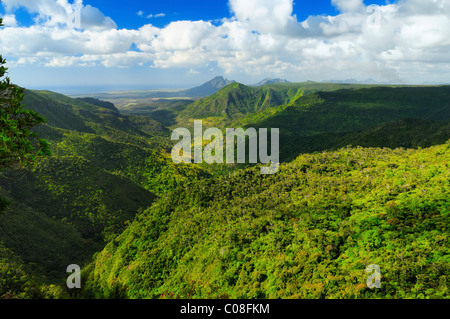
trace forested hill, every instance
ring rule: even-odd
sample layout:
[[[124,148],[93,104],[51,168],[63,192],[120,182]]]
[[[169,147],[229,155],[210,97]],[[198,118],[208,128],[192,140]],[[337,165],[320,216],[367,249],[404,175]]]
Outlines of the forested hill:
[[[191,128],[193,119],[202,119],[205,127],[217,126],[222,128],[231,127],[280,128],[280,157],[282,161],[290,161],[300,154],[328,150],[334,150],[348,145],[372,147],[404,147],[408,148],[425,147],[445,143],[450,137],[450,86],[403,86],[355,85],[306,82],[304,83],[291,83],[273,84],[255,88],[236,83],[230,84],[217,93],[188,105],[182,110],[177,112],[177,123],[171,127],[183,126]]]
[[[450,249],[448,244],[450,221],[450,143],[444,145],[418,150],[359,148],[345,148],[341,150],[300,156],[291,163],[282,165],[276,175],[261,175],[258,169],[252,168],[213,180],[193,182],[169,194],[143,213],[118,237],[108,244],[84,272],[84,297],[119,298],[449,298]],[[366,266],[377,263],[381,269],[381,289],[370,290],[367,286]]]
[[[448,260],[449,194],[450,87],[391,87],[304,82],[271,84],[256,88],[233,83],[210,96],[195,102],[166,100],[150,106],[139,105],[139,110],[122,114],[112,103],[89,98],[76,99],[52,92],[26,90],[24,105],[47,119],[47,123],[36,128],[36,132],[50,143],[51,156],[39,159],[34,166],[4,170],[0,179],[0,197],[10,202],[8,209],[0,214],[0,298],[67,297],[65,283],[67,265],[77,264],[83,267],[83,290],[71,297],[152,297],[156,298],[189,297],[283,298],[366,297],[448,297]],[[191,127],[193,119],[203,119],[205,127],[280,127],[280,155],[283,163],[279,172],[272,176],[261,176],[259,168],[245,165],[217,165],[175,164],[169,155],[174,142],[169,139],[172,127]],[[380,264],[383,278],[383,289],[374,292],[365,287],[365,265]]]
[[[299,97],[290,104],[268,109],[262,112],[250,114],[245,117],[234,122],[233,126],[280,128],[280,152],[283,160],[289,160],[295,158],[297,154],[334,149],[348,145],[374,147],[426,147],[446,142],[450,137],[450,86],[422,87],[379,87],[356,88],[341,90],[317,92]]]
[[[109,104],[96,100],[74,99],[53,92],[25,90],[24,107],[34,110],[47,119],[47,123],[36,128],[39,135],[50,143],[51,156],[39,160],[33,167],[3,170],[0,182],[0,197],[10,201],[8,209],[0,214],[0,253],[1,263],[0,274],[12,273],[4,285],[0,281],[0,296],[21,297],[57,295],[53,288],[40,288],[39,284],[46,285],[64,283],[67,265],[73,264],[84,265],[114,237],[120,234],[140,211],[147,208],[166,190],[174,187],[183,180],[207,174],[197,167],[175,166],[170,159],[170,141],[169,130],[148,116],[129,116],[120,114]],[[18,266],[16,273],[10,271]]]
[[[246,85],[236,82],[230,84],[222,88],[216,93],[198,100],[188,106],[178,114],[178,119],[179,123],[184,123],[191,119],[206,119],[210,120],[212,125],[225,125],[230,123],[247,115],[256,114],[267,109],[289,104],[293,101],[302,96],[317,92],[333,91],[344,89],[371,87],[367,85],[322,83],[318,82],[307,81],[298,83],[271,83],[256,87]]]
[[[151,137],[169,131],[158,122],[153,120],[148,117],[136,116],[128,116],[118,113],[114,106],[108,103],[93,99],[74,99],[61,94],[48,91],[40,91],[26,90],[23,103],[27,108],[31,109],[46,118],[48,126],[80,132],[95,134],[102,134],[106,135],[111,133],[115,130],[130,135],[146,137]]]
[[[180,113],[180,118],[190,118],[199,119],[211,117],[223,117],[227,119],[233,119],[241,117],[247,114],[259,112],[267,108],[278,106],[289,103],[295,97],[302,94],[301,89],[278,90],[268,87],[260,87],[256,88],[237,83],[232,83],[211,96],[201,99],[187,106],[185,110]]]
[[[328,92],[318,92],[299,97],[291,103],[271,110],[267,110],[267,114],[251,115],[244,121],[258,127],[279,127],[291,135],[308,135],[329,132],[342,132],[360,130],[375,126],[387,122],[407,118],[413,118],[427,120],[450,120],[450,86],[437,87],[379,87],[339,90]]]

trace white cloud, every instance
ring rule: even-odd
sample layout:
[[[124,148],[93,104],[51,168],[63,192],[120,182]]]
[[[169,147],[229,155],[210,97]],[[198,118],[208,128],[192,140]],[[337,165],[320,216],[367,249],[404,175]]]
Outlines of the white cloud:
[[[108,30],[115,29],[117,26],[115,22],[109,17],[104,16],[98,9],[89,5],[87,5],[82,8],[81,13],[81,28],[91,30]]]
[[[339,10],[342,12],[353,12],[362,11],[364,8],[363,0],[332,0],[332,4]]]
[[[5,26],[12,27],[16,27],[17,25],[17,21],[15,15],[11,14],[7,14],[2,17],[3,21],[3,25]]]
[[[436,0],[425,4],[419,0],[402,0],[394,4],[365,7],[361,0],[333,0],[332,3],[342,12],[334,16],[313,16],[300,23],[293,13],[293,0],[229,0],[232,17],[215,24],[204,21],[175,21],[160,29],[148,24],[136,30],[118,29],[114,22],[94,7],[81,4],[82,28],[69,28],[65,21],[76,9],[76,4],[71,4],[66,0],[3,0],[10,17],[10,27],[0,30],[0,52],[11,57],[16,65],[39,64],[51,67],[66,67],[102,65],[109,68],[139,66],[145,65],[154,69],[186,68],[183,74],[190,74],[215,67],[230,75],[247,74],[255,76],[277,75],[300,79],[323,80],[337,78],[350,78],[400,81],[405,80],[419,81],[434,76],[449,81],[448,75],[442,71],[450,69],[450,0]],[[12,17],[19,5],[37,14],[36,25],[26,28],[17,26]],[[164,14],[153,14],[153,19]],[[137,48],[140,52],[129,48]]]
[[[186,50],[200,47],[202,45],[202,41],[208,38],[215,27],[211,23],[202,21],[177,21],[171,23],[166,27],[161,30],[157,38],[154,39],[152,43],[152,49],[157,51],[176,50]]]
[[[296,17],[292,15],[293,11],[293,0],[280,0],[276,1],[270,0],[229,0],[230,7],[237,20],[248,24],[251,29],[263,33],[282,33],[289,32],[291,27],[297,28]]]
[[[89,5],[84,6],[82,0],[75,0],[73,4],[69,3],[68,0],[3,0],[2,2],[8,12],[13,11],[21,7],[25,8],[29,12],[38,16],[35,19],[36,24],[51,27],[66,26],[72,18],[76,17],[80,21],[82,29],[95,29],[100,30],[116,28],[117,27],[114,21],[109,17],[104,16],[98,9]]]
[[[157,14],[150,14],[145,17],[149,19],[153,18],[156,18],[165,17],[165,13],[159,13]]]

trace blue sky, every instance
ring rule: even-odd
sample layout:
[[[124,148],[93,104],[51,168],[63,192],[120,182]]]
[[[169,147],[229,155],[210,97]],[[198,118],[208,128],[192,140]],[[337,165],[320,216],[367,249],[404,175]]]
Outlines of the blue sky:
[[[7,59],[12,81],[26,87],[70,91],[117,90],[193,87],[217,75],[249,84],[267,77],[279,77],[294,81],[314,80],[319,81],[356,79],[360,81],[371,79],[385,83],[450,83],[450,61],[448,55],[450,47],[450,0],[438,0],[431,2],[420,0],[317,0],[313,1],[297,0],[196,0],[192,1],[172,0],[139,1],[97,0],[3,0],[0,5],[0,13],[6,26],[0,30],[0,52]]]
[[[111,17],[117,24],[119,28],[125,28],[129,29],[138,28],[144,24],[149,23],[159,27],[163,27],[173,21],[182,20],[209,20],[213,21],[217,19],[231,18],[232,14],[227,0],[195,0],[191,1],[181,0],[152,0],[148,1],[136,0],[83,0],[84,5],[90,5],[96,7],[107,16]],[[293,8],[293,13],[302,21],[306,19],[311,15],[335,15],[339,12],[330,0],[316,0],[312,1],[302,0],[295,0]],[[23,7],[17,11],[17,19],[20,24],[26,26],[32,25],[33,21],[26,9]],[[390,1],[382,0],[367,0],[363,2],[368,5],[373,4],[382,5]],[[4,7],[0,5],[0,15],[5,13]],[[137,12],[143,12],[139,16]]]
[[[144,1],[134,0],[130,1],[110,0],[103,0],[87,1],[83,3],[98,7],[104,14],[113,18],[120,27],[129,28],[139,28],[143,24],[149,22],[156,26],[161,27],[173,21],[180,20],[212,20],[225,18],[229,18],[232,16],[227,0],[195,0],[191,1],[181,0],[168,0]],[[309,15],[322,15],[324,14],[335,15],[339,12],[332,4],[330,0],[295,0],[293,13],[301,20],[305,20]],[[365,4],[385,4],[387,0],[366,0]],[[157,15],[161,13],[165,15],[162,17],[148,18],[151,20],[145,20],[148,15]],[[136,12],[143,11],[142,19],[136,19]]]

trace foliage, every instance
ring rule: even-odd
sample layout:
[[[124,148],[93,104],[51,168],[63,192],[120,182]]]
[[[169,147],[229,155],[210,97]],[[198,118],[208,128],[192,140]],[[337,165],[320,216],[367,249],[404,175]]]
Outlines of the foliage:
[[[4,171],[0,180],[0,207],[12,203],[0,218],[0,270],[0,298],[67,298],[67,292],[63,289],[66,266],[73,263],[83,266],[83,289],[77,297],[118,298],[448,298],[449,248],[449,144],[444,143],[450,139],[449,87],[385,87],[306,82],[273,84],[254,89],[234,82],[212,96],[194,102],[187,100],[167,100],[132,106],[123,114],[111,103],[93,99],[75,99],[49,91],[26,91],[23,102],[47,119],[47,123],[32,130],[50,142],[51,156],[37,160],[34,166]],[[262,176],[258,167],[234,164],[173,164],[170,155],[172,144],[167,125],[189,125],[194,118],[202,118],[206,127],[281,127],[280,151],[284,163],[276,175]],[[365,267],[372,263],[381,265],[383,289],[371,290],[366,287]]]
[[[23,264],[24,263],[0,242],[0,299],[55,299],[66,298],[67,296],[66,292],[56,285],[46,285],[40,282],[38,278],[30,274],[30,272],[27,266]]]
[[[268,108],[286,104],[296,97],[302,94],[301,89],[293,90],[279,90],[269,87],[251,87],[238,83],[232,83],[211,96],[199,100],[187,106],[180,114],[180,118],[193,118],[198,119],[212,117],[222,118],[226,120],[239,118],[250,113],[256,113]]]
[[[153,151],[150,156],[147,157],[146,164],[143,175],[147,180],[145,183],[145,187],[155,194],[162,196],[166,193],[178,187],[186,184],[193,180],[203,179],[211,176],[207,169],[202,169],[199,165],[180,163],[182,164],[175,164],[172,160],[170,156],[157,151]]]
[[[234,122],[233,127],[240,126],[262,128],[280,128],[280,156],[283,161],[290,161],[300,154],[340,148],[349,145],[375,147],[425,147],[445,143],[450,137],[449,125],[450,115],[450,86],[422,87],[377,87],[340,90],[325,92],[317,92],[305,95],[286,105],[268,109],[262,112],[251,114]]]
[[[450,86],[434,87],[401,87],[397,88],[385,87],[363,88],[314,93],[299,98],[291,104],[281,109],[274,115],[252,123],[257,127],[281,127],[287,134],[304,136],[328,132],[349,132],[369,128],[387,122],[405,118],[413,118],[427,120],[448,120],[450,116],[448,101],[450,94]]]
[[[1,140],[0,145],[0,169],[13,166],[22,165],[26,165],[34,163],[37,157],[44,156],[49,154],[48,143],[37,136],[31,129],[37,125],[45,122],[45,119],[33,111],[23,108],[22,101],[24,94],[24,89],[12,84],[8,76],[6,76],[7,68],[3,65],[7,62],[0,55],[0,136]]]
[[[118,237],[111,242],[85,270],[84,296],[97,297],[158,298],[449,298],[449,249],[450,205],[448,200],[450,193],[450,142],[443,145],[419,150],[360,148],[345,148],[337,151],[302,155],[291,163],[282,165],[278,174],[264,176],[255,168],[243,170],[229,176],[195,182],[185,185],[168,194],[141,215]],[[365,268],[370,264],[379,264],[382,274],[382,288],[374,290],[367,289]]]
[[[48,123],[38,128],[39,134],[51,142],[52,156],[37,161],[33,167],[4,171],[0,184],[0,193],[11,206],[0,218],[0,240],[26,263],[34,273],[54,284],[66,275],[65,268],[72,263],[83,265],[110,240],[122,232],[140,211],[151,206],[157,196],[190,178],[209,175],[200,168],[182,168],[175,165],[165,153],[169,144],[168,131],[158,123],[145,116],[126,116],[104,108],[103,102],[73,99],[49,91],[27,91],[25,98],[32,108],[47,116]],[[96,102],[91,105],[85,101]]]
[[[212,126],[218,126],[223,128],[228,125],[239,126],[246,126],[242,123],[254,122],[254,118],[260,118],[262,112],[266,116],[273,113],[272,108],[284,108],[283,106],[288,105],[300,97],[317,92],[336,91],[336,90],[366,87],[373,87],[366,85],[321,83],[308,81],[299,83],[283,83],[269,84],[258,87],[247,86],[236,82],[226,86],[216,93],[196,101],[188,105],[184,109],[176,111],[177,117],[177,124],[182,125],[188,123],[194,119],[208,119]]]

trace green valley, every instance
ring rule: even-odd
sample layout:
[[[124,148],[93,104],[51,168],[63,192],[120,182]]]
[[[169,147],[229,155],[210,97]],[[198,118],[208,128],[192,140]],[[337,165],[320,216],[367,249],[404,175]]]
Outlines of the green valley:
[[[24,100],[25,105],[47,118],[47,124],[36,127],[36,132],[50,143],[51,156],[39,159],[32,167],[3,170],[0,185],[1,196],[11,204],[0,216],[0,241],[26,265],[30,275],[43,285],[63,283],[66,266],[73,263],[83,265],[90,261],[94,253],[99,252],[107,242],[122,232],[140,211],[149,207],[166,189],[174,186],[180,180],[207,174],[197,167],[190,170],[174,166],[167,153],[170,148],[169,130],[149,117],[135,115],[131,116],[121,115],[114,107],[98,100],[86,100],[74,99],[48,91],[27,91]],[[24,291],[10,290],[7,284],[0,292],[10,296],[24,296]],[[166,187],[157,181],[165,179]]]
[[[212,318],[229,317],[286,318],[309,315],[388,314],[388,305],[401,312],[447,314],[450,289],[450,0],[329,0],[325,1],[265,0],[128,1],[84,0],[0,0],[0,304],[3,316],[29,311],[36,317],[42,304],[42,315],[81,312],[87,316],[98,310],[101,316],[140,313],[157,318]]]
[[[74,98],[53,92],[26,90],[22,104],[46,119],[46,123],[35,127],[34,132],[49,143],[50,155],[38,157],[34,165],[2,170],[0,181],[0,196],[7,207],[0,215],[0,298],[352,298],[448,298],[450,199],[450,86],[392,86],[309,82],[279,83],[251,86],[217,78],[205,86],[183,91],[185,95],[174,98],[134,96],[132,92],[111,99],[99,96]],[[202,119],[206,127],[279,128],[281,165],[278,174],[266,176],[260,174],[258,164],[174,164],[170,154],[175,142],[170,139],[173,128],[184,127],[191,130],[194,119]],[[82,266],[82,290],[70,290],[65,286],[66,268],[70,263]],[[365,268],[371,264],[380,265],[382,275],[382,288],[374,291],[367,287]],[[189,96],[189,92],[200,92],[213,91],[209,96]]]
[[[449,247],[450,144],[419,150],[353,148],[302,156],[282,166],[277,174],[263,177],[254,167],[221,178],[190,183],[173,192],[143,213],[118,237],[108,244],[85,271],[84,297],[107,298],[369,298],[437,298],[448,297]],[[370,264],[379,264],[382,270],[382,289],[373,292],[367,286],[365,268]]]

